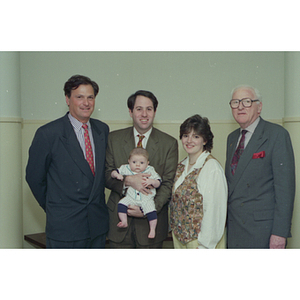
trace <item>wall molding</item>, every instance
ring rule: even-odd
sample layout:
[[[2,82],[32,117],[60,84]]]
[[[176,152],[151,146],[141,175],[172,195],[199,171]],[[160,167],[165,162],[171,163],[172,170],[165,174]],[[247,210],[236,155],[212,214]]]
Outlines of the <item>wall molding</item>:
[[[124,126],[131,126],[132,124],[132,120],[109,120],[99,119],[102,121],[108,124],[114,125],[115,124],[124,124]],[[169,121],[154,121],[154,127],[157,123],[157,125],[163,125],[168,124],[168,125],[172,124],[180,126],[183,122],[185,120],[173,120]],[[209,120],[210,124],[237,124],[235,120],[231,119],[233,120]],[[50,122],[53,120],[23,120],[23,124],[45,124]],[[270,120],[266,120],[273,123],[277,123],[282,124],[282,122],[286,119],[268,119]],[[300,117],[298,119],[300,122]]]
[[[22,125],[23,121],[23,118],[15,117],[0,117],[0,123],[21,123]]]
[[[287,117],[283,118],[283,123],[299,123],[300,121],[300,117]]]

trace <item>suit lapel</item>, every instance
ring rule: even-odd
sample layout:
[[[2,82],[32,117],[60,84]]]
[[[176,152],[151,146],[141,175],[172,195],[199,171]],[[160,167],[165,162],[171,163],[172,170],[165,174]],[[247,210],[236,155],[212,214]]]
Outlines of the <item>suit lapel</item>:
[[[147,143],[146,150],[148,151],[149,155],[149,157],[155,157],[155,155],[158,149],[158,143],[157,132],[155,128],[152,128],[152,131],[149,137],[149,139]]]
[[[240,129],[236,129],[238,130],[234,131],[230,139],[228,149],[228,154],[226,170],[230,170],[229,171],[231,175],[231,162],[233,158],[234,153],[236,149],[237,144],[240,133]]]
[[[120,141],[120,144],[123,144],[123,146],[121,146],[124,152],[125,158],[126,156],[126,162],[128,158],[130,153],[135,147],[135,141],[133,133],[133,127],[129,127],[127,131],[126,131],[124,135],[123,142]]]
[[[241,177],[247,168],[248,165],[252,160],[253,153],[257,152],[258,150],[261,146],[267,140],[267,136],[264,135],[264,125],[265,123],[263,119],[261,119],[245,149],[239,160],[237,168],[234,176],[230,173],[232,177],[231,186],[231,194],[238,183]],[[233,153],[231,154],[231,158],[232,160]]]
[[[100,129],[98,128],[92,120],[90,120],[91,125],[95,149],[95,156],[96,174],[98,170],[98,173],[102,171],[104,167],[101,158],[104,154],[105,156],[105,145],[104,136]]]
[[[70,122],[67,115],[66,115],[64,119],[63,118],[64,126],[64,133],[61,137],[61,140],[73,161],[92,182],[94,179],[94,177],[91,171],[87,161],[85,160],[84,155],[81,148],[76,136],[76,135]]]
[[[105,143],[105,138],[103,132],[97,127],[95,122],[91,119],[90,120],[91,125],[95,149],[95,163],[96,167],[95,178],[92,175],[92,179],[94,179],[94,183],[90,196],[90,201],[93,197],[93,195],[98,188],[99,188],[97,184],[95,183],[100,183],[101,180],[98,180],[99,175],[101,178],[101,174],[103,174],[104,166],[105,168],[104,163],[103,156],[105,156],[105,150],[106,152]],[[89,167],[90,174],[92,174],[92,173]]]

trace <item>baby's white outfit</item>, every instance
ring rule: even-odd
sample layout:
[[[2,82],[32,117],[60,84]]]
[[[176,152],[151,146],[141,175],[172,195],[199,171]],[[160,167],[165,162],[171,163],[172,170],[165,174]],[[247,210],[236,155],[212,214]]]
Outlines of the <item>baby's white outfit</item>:
[[[131,187],[128,187],[126,194],[126,196],[119,201],[119,204],[122,204],[128,207],[128,205],[135,205],[141,207],[143,211],[144,215],[157,210],[155,208],[154,198],[156,194],[156,190],[155,188],[151,189],[152,194],[145,195],[141,193],[137,190]],[[129,164],[125,164],[127,165],[122,165],[118,170],[119,173],[124,176],[129,175],[133,175],[138,174],[131,170]],[[161,178],[160,176],[155,170],[152,166],[148,166],[142,173],[144,173],[151,174],[149,178],[154,179],[160,180],[161,182]]]

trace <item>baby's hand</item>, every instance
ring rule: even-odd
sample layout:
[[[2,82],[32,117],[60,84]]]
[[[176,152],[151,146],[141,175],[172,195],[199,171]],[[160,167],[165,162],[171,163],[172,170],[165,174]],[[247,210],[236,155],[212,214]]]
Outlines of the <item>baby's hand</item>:
[[[119,174],[118,172],[114,170],[113,172],[112,170],[111,177],[114,178],[115,178],[119,180],[123,181],[124,178],[123,175]]]
[[[144,187],[149,188],[147,189],[159,188],[161,184],[161,181],[159,180],[153,179],[146,177],[145,179],[144,177],[143,183],[142,183]]]
[[[145,178],[144,176],[142,184],[145,188],[146,187],[149,185],[149,180],[146,176]]]
[[[122,181],[123,181],[124,178],[123,175],[122,175],[118,173],[119,174],[115,177],[118,179]]]
[[[154,188],[153,185],[152,181],[154,181],[152,179],[148,178],[143,178],[143,183],[142,183],[144,187],[148,187],[150,189]]]

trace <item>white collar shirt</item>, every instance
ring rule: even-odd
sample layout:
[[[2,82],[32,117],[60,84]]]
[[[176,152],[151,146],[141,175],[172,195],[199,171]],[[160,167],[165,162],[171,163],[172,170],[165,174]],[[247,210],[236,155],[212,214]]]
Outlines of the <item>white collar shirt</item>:
[[[215,248],[222,237],[224,232],[227,208],[227,184],[223,168],[216,159],[211,159],[207,161],[204,167],[203,166],[207,157],[210,153],[205,150],[198,158],[195,164],[194,164],[188,172],[189,156],[181,162],[185,167],[184,171],[175,183],[173,188],[177,189],[179,185],[183,183],[187,175],[196,169],[203,167],[197,179],[197,187],[203,198],[203,217],[201,225],[201,230],[198,236],[198,248],[203,248],[210,249]]]

